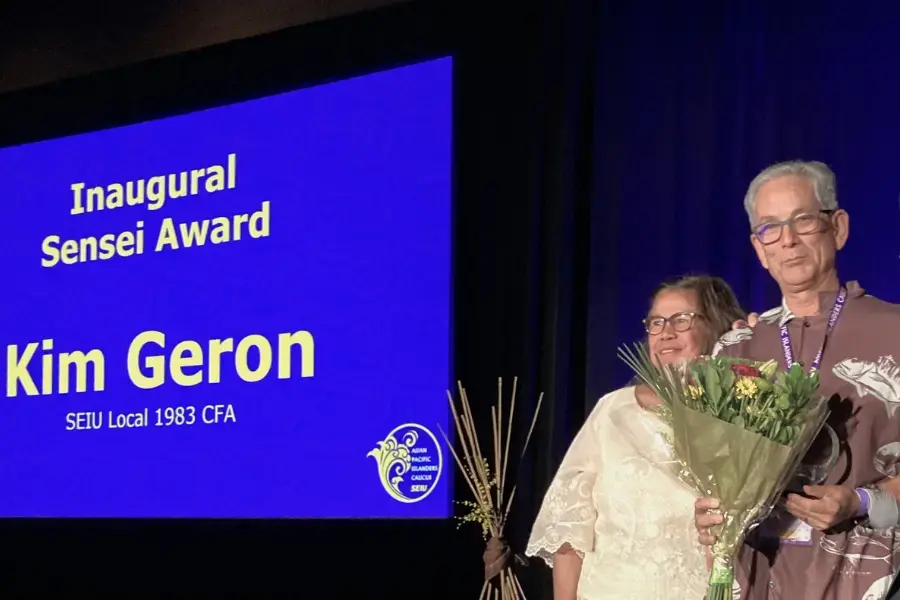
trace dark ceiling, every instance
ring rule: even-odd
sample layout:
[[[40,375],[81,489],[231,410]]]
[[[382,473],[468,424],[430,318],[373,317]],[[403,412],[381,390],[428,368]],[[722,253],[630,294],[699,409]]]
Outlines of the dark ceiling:
[[[0,93],[42,84],[140,61],[266,33],[285,28],[338,17],[413,0],[216,0],[155,0],[151,2],[107,2],[103,0],[84,0],[69,3],[34,0],[6,2],[0,8]]]

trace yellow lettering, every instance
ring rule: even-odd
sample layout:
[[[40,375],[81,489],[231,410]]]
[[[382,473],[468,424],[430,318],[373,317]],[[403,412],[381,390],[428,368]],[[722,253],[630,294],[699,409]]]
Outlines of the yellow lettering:
[[[73,193],[73,206],[70,210],[70,214],[73,215],[83,214],[85,211],[82,201],[82,192],[85,186],[85,183],[75,183],[77,184],[72,184],[70,188]]]
[[[103,187],[96,186],[98,187],[92,187],[87,190],[86,212],[91,212],[97,210],[104,210],[104,205],[105,191]]]
[[[176,228],[174,222],[171,217],[167,217],[161,222],[160,230],[155,248],[155,251],[158,252],[168,247],[169,249],[176,250],[180,247]]]
[[[214,165],[207,168],[206,170],[205,191],[209,193],[225,190],[225,169],[220,165]]]
[[[59,236],[55,235],[49,235],[42,241],[42,251],[44,256],[41,260],[42,267],[54,267],[60,260],[61,256],[58,247],[61,241]]]
[[[157,355],[148,356],[145,361],[146,366],[150,374],[145,376],[140,364],[142,348],[149,344],[154,344],[163,350],[165,346],[165,334],[158,331],[145,331],[135,337],[129,347],[127,354],[127,372],[132,383],[140,389],[153,389],[162,385],[165,381],[165,357]]]
[[[204,192],[211,193],[236,188],[237,180],[237,154],[229,153],[225,165],[218,164],[207,167],[154,176],[144,179],[90,186],[82,182],[71,184],[72,200],[70,214],[75,215],[107,209],[113,209],[147,203],[148,210],[158,210],[164,207],[168,199],[174,199],[197,195]]]
[[[116,234],[106,234],[99,236],[91,236],[78,239],[61,240],[59,235],[49,235],[42,241],[42,253],[41,266],[46,267],[53,267],[61,263],[69,265],[143,254],[143,221],[137,221],[134,231],[127,231]]]
[[[107,186],[106,207],[110,209],[114,209],[123,207],[125,202],[124,195],[124,189],[121,183],[114,183]]]
[[[67,352],[59,354],[59,377],[58,392],[62,394],[69,392],[70,380],[70,369],[74,366],[75,374],[75,391],[80,393],[87,391],[87,370],[88,364],[92,365],[94,374],[93,383],[93,391],[103,391],[105,387],[105,358],[102,352],[96,348],[86,353],[81,351]]]
[[[146,190],[147,210],[158,210],[164,206],[166,199],[166,177],[162,176],[155,176],[148,179]]]
[[[98,348],[85,352],[79,350],[59,353],[57,358],[53,355],[54,339],[44,339],[40,345],[44,352],[41,356],[41,387],[40,392],[35,384],[30,368],[39,344],[34,342],[28,344],[20,355],[18,346],[14,345],[7,346],[7,397],[16,397],[20,385],[27,396],[59,394],[69,393],[72,388],[71,381],[74,370],[74,392],[79,393],[87,392],[89,387],[94,391],[105,391],[105,356]],[[90,365],[93,375],[93,381],[89,384],[88,377]]]
[[[271,369],[272,363],[272,349],[267,339],[263,336],[254,334],[243,338],[239,343],[235,352],[235,363],[238,376],[243,380],[251,383],[260,381],[268,374]],[[252,369],[249,365],[248,357],[250,349],[254,347],[258,349],[259,355],[259,364],[256,369]]]
[[[17,345],[11,345],[7,346],[7,388],[6,397],[15,397],[18,392],[18,387],[20,383],[26,395],[31,396],[39,395],[37,388],[31,375],[28,369],[31,361],[38,347],[38,343],[30,343],[26,345],[23,353],[19,356],[19,349]]]
[[[210,340],[209,346],[210,360],[208,378],[208,383],[220,383],[221,379],[221,358],[224,353],[234,352],[233,338],[227,338],[225,339],[216,339]]]
[[[252,238],[256,239],[270,236],[270,201],[263,201],[259,210],[252,213],[238,214],[228,217],[218,217],[185,223],[176,224],[171,217],[165,218],[161,224],[155,250],[159,251],[167,249],[176,250],[183,248],[204,246],[207,242],[215,244],[240,241],[245,231]]]
[[[193,246],[201,246],[205,244],[209,223],[208,219],[200,222],[192,222],[188,224],[180,224],[179,228],[180,230],[183,247],[187,248]]]
[[[172,381],[178,385],[187,387],[200,384],[203,380],[203,374],[201,369],[191,374],[185,374],[183,370],[186,367],[200,367],[203,363],[203,351],[201,346],[197,342],[188,340],[177,344],[173,349],[169,368],[172,379]]]
[[[307,331],[298,331],[291,334],[283,333],[279,335],[278,366],[278,379],[289,379],[292,375],[292,346],[299,346],[301,354],[301,377],[306,378],[314,376],[315,364],[315,347],[313,336]]]
[[[204,350],[202,344],[192,340],[180,341],[167,355],[165,334],[158,331],[145,331],[136,336],[129,347],[127,357],[127,372],[133,384],[142,389],[153,389],[166,383],[165,373],[168,369],[173,384],[188,387],[198,385],[203,382],[221,383],[223,358],[233,353],[234,374],[240,379],[249,383],[260,382],[272,372],[273,362],[277,365],[278,378],[287,379],[292,376],[293,346],[299,346],[301,353],[300,377],[306,378],[314,376],[314,338],[307,330],[279,334],[277,358],[268,337],[258,334],[251,334],[239,340],[235,346],[234,338],[210,339],[207,345],[208,357],[204,357]],[[151,353],[144,350],[147,346],[155,346]]]

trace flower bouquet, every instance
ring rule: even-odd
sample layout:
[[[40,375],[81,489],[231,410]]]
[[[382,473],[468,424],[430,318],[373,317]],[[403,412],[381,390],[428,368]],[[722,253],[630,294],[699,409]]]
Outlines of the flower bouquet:
[[[513,554],[504,537],[504,530],[516,491],[515,481],[508,482],[507,475],[510,459],[510,450],[516,404],[517,378],[514,378],[510,403],[504,424],[503,381],[498,379],[498,402],[491,407],[492,425],[492,437],[490,449],[491,462],[482,451],[466,389],[459,383],[459,408],[448,389],[447,393],[452,412],[460,451],[456,450],[445,432],[441,432],[472,495],[473,500],[460,502],[469,512],[459,519],[462,523],[476,523],[480,526],[487,545],[483,555],[485,578],[478,600],[525,600],[525,594],[513,569],[514,562],[527,565],[523,557]],[[519,457],[512,471],[517,472],[526,451],[537,420],[543,397],[542,393],[538,398],[524,442],[518,452],[513,449],[513,458]]]
[[[660,417],[673,427],[668,441],[671,448],[675,475],[700,495],[719,499],[724,522],[710,530],[718,539],[712,549],[713,561],[706,600],[731,600],[734,580],[734,561],[747,533],[769,515],[829,416],[826,398],[818,394],[819,376],[815,370],[808,374],[796,363],[788,371],[778,371],[776,361],[756,362],[724,357],[702,357],[694,361],[661,367],[652,360],[645,344],[637,344],[634,349],[620,349],[619,355],[662,401],[658,409]]]

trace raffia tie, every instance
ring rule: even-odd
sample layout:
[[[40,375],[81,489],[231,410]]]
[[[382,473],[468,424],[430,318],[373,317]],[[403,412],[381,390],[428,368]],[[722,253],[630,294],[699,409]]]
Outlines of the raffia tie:
[[[489,581],[498,576],[501,572],[510,567],[510,563],[514,561],[517,565],[526,566],[528,562],[523,555],[514,555],[507,542],[504,537],[491,537],[488,541],[483,556],[485,576],[485,581]]]

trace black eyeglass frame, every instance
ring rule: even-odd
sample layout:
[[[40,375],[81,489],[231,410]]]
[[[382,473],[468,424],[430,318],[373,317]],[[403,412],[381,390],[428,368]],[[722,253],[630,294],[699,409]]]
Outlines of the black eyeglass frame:
[[[684,311],[672,314],[668,317],[656,316],[650,316],[642,320],[645,330],[648,335],[660,335],[665,329],[667,324],[672,326],[673,330],[680,333],[688,331],[693,327],[694,318],[703,318],[703,315],[695,311]],[[651,326],[650,322],[657,320],[661,323],[657,331],[651,331]],[[688,317],[686,326],[676,324],[676,319],[682,317]]]
[[[787,220],[768,222],[755,227],[751,232],[758,241],[764,245],[770,245],[778,242],[783,237],[784,226],[790,226],[797,235],[810,235],[820,232],[823,221],[822,215],[830,217],[836,212],[836,209],[822,209],[814,213],[804,213],[796,215]],[[797,231],[796,222],[803,217],[815,217],[815,228],[808,231]],[[764,241],[763,236],[768,228],[777,228],[777,234],[772,240]]]

